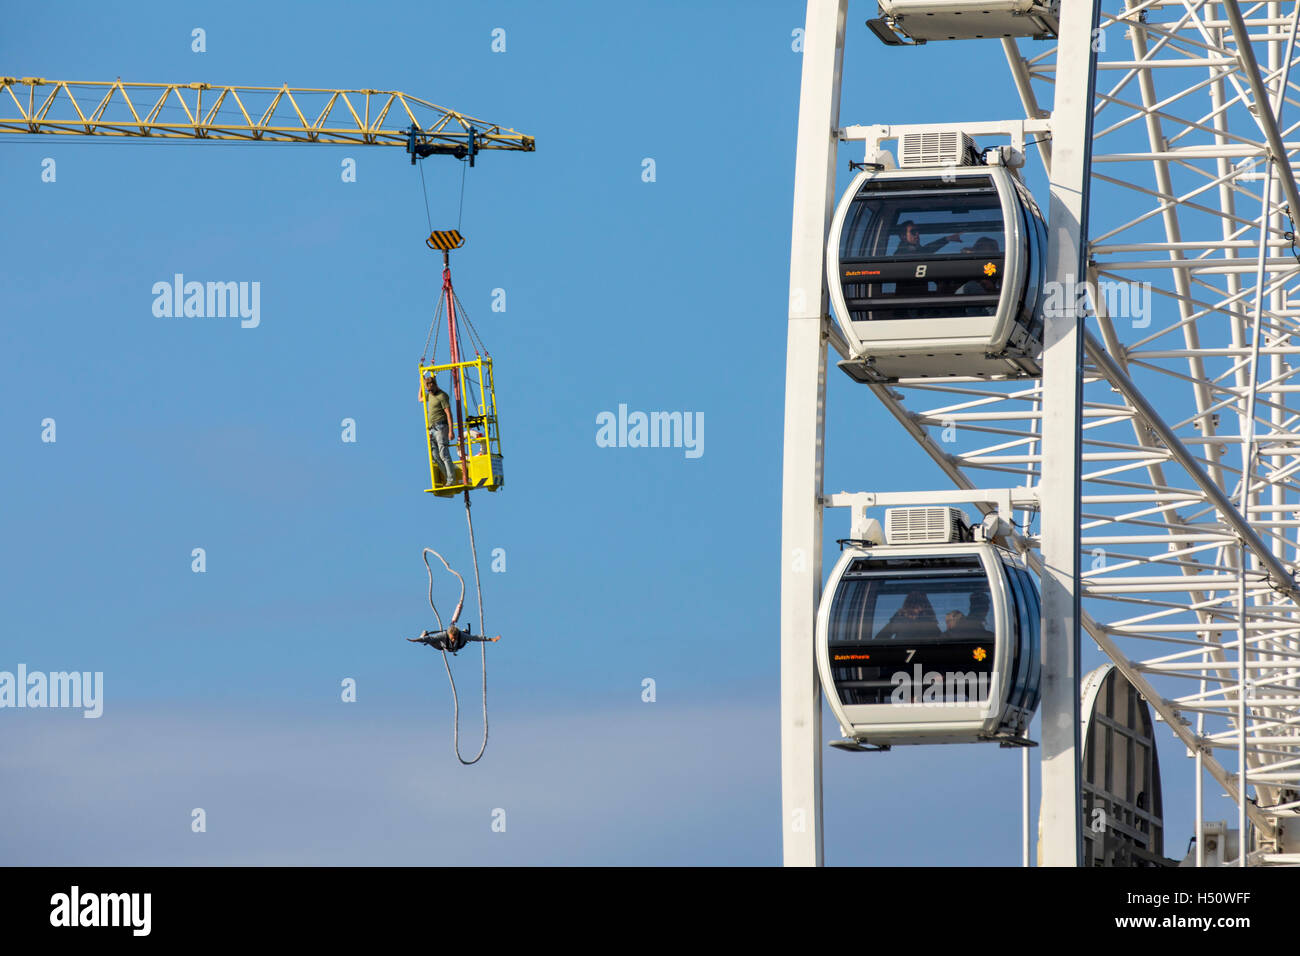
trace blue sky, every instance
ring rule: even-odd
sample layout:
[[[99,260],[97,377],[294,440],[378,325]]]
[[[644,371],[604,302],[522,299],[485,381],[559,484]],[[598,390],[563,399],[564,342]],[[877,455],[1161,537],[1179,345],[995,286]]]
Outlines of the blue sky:
[[[1,472],[4,601],[0,669],[104,671],[105,715],[5,710],[0,759],[11,826],[0,835],[0,861],[16,863],[779,863],[777,632],[781,435],[790,208],[800,56],[790,48],[802,3],[534,4],[170,4],[22,6],[6,13],[0,73],[53,78],[397,89],[537,136],[536,154],[488,153],[468,175],[456,289],[497,362],[507,488],[475,500],[480,555],[505,549],[506,572],[484,573],[488,628],[505,636],[489,653],[493,739],[482,765],[465,770],[450,755],[450,698],[439,656],[402,640],[430,624],[420,548],[437,547],[469,576],[462,507],[428,495],[414,371],[439,286],[418,175],[398,149],[62,142],[53,136],[0,141],[4,202],[0,429],[10,454]],[[884,758],[826,753],[827,862],[839,864],[1019,863],[1019,756],[993,747],[899,749]],[[886,50],[861,25],[875,4],[853,8],[842,122],[890,122],[1019,116],[998,43]],[[869,394],[836,373],[831,381],[826,488],[943,487],[943,479]],[[260,282],[261,321],[155,318],[151,287],[178,272],[194,279]],[[596,416],[619,407],[704,413],[704,453],[596,446]],[[434,226],[456,224],[461,164],[436,156],[425,163]],[[477,739],[477,653],[457,659],[467,738]],[[1169,792],[1171,855],[1191,830]],[[1164,772],[1190,790],[1191,776],[1169,753]],[[207,810],[208,833],[190,833],[191,808]],[[42,419],[57,420],[57,443],[40,442]],[[340,701],[340,681],[357,681],[357,703]],[[207,53],[191,52],[192,28],[206,30]],[[207,572],[190,572],[194,547],[206,549]],[[357,442],[341,442],[341,419],[356,420]],[[357,160],[357,182],[340,180],[344,157]],[[492,289],[506,289],[507,311],[490,311]],[[489,829],[494,808],[508,812],[506,833]],[[57,182],[41,182],[43,158],[56,160]],[[656,680],[657,701],[640,700],[644,677]],[[506,30],[506,53],[489,48],[496,27]],[[642,182],[643,159],[655,159],[656,182]]]

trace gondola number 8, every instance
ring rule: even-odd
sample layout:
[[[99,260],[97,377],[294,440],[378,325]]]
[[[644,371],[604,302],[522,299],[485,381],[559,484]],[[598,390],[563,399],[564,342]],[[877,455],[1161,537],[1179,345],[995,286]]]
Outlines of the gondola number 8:
[[[921,264],[916,267],[915,274],[915,278],[921,278],[926,276],[928,267],[928,264]]]

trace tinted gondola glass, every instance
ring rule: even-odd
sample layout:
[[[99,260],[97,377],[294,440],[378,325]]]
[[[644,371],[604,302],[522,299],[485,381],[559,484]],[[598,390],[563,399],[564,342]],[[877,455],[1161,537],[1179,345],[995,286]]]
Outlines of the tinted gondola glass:
[[[995,636],[991,626],[991,600],[987,580],[977,559],[957,559],[916,576],[883,573],[886,563],[860,559],[844,577],[831,611],[829,653],[838,693],[844,704],[901,704],[987,700],[994,661]],[[927,678],[935,673],[941,676],[937,681]]]
[[[1043,322],[1039,300],[1044,295],[1047,249],[1048,242],[1045,225],[1040,211],[1028,188],[1017,180],[1011,180],[1019,197],[1019,205],[1026,241],[1026,255],[1019,324],[1023,326],[1034,340],[1041,340]]]
[[[1015,611],[1009,622],[1015,638],[1016,651],[1010,669],[1011,688],[1007,698],[1008,706],[1023,710],[1026,706],[1030,693],[1031,660],[1035,650],[1033,637],[1037,630],[1037,624],[1030,618],[1031,604],[1025,591],[1026,583],[1019,568],[1003,565],[1006,574]]]
[[[1007,568],[1016,575],[1021,583],[1021,592],[1024,596],[1025,602],[1022,608],[1022,617],[1027,620],[1028,640],[1024,642],[1029,652],[1029,672],[1027,680],[1027,691],[1024,706],[1026,713],[1031,716],[1036,710],[1040,702],[1041,660],[1041,606],[1038,588],[1028,571],[1018,568]]]
[[[990,176],[982,176],[945,183],[943,179],[871,180],[862,186],[849,211],[841,236],[840,267],[844,296],[853,321],[876,321],[893,319],[994,316],[998,308],[1004,270],[1005,232],[1000,198]]]

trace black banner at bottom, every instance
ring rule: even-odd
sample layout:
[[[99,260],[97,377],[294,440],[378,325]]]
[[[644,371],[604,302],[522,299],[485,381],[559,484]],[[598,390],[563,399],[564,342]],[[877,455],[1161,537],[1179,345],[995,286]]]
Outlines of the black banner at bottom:
[[[563,923],[567,939],[604,927],[639,932],[716,930],[745,936],[772,933],[774,924],[787,919],[791,930],[810,919],[828,919],[832,934],[846,917],[870,919],[873,940],[962,933],[961,924],[987,929],[988,920],[1019,920],[1082,932],[1140,936],[1145,940],[1196,933],[1218,942],[1259,931],[1279,933],[1290,927],[1285,914],[1296,885],[1292,874],[1270,869],[1200,869],[1068,870],[1038,869],[578,869],[12,868],[0,870],[0,922],[8,939],[40,937],[85,945],[136,940],[327,943],[452,930],[457,938],[472,929],[482,943],[519,937],[540,943]]]

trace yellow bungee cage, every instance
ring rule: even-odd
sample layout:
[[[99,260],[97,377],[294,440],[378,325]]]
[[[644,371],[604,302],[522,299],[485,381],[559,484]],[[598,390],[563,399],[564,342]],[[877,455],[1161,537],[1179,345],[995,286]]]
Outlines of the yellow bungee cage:
[[[420,366],[422,394],[427,394],[427,383],[431,377],[442,387],[443,380],[450,380],[448,415],[452,418],[447,438],[447,459],[441,458],[428,413],[430,406],[426,406],[427,449],[430,472],[430,487],[425,490],[441,497],[453,497],[462,491],[483,488],[494,492],[503,486],[504,478],[491,356],[481,355],[472,360]],[[448,459],[451,465],[451,475],[445,467]]]
[[[446,499],[476,489],[499,490],[504,484],[504,478],[492,358],[466,315],[452,285],[448,252],[465,244],[459,231],[433,231],[425,244],[443,253],[443,286],[419,368],[421,402],[425,420],[430,483],[425,491]],[[449,361],[439,363],[436,359],[443,311],[447,316]],[[475,351],[474,359],[463,359],[460,321],[463,317],[468,331],[468,344]],[[435,358],[427,363],[425,356],[432,354]]]

